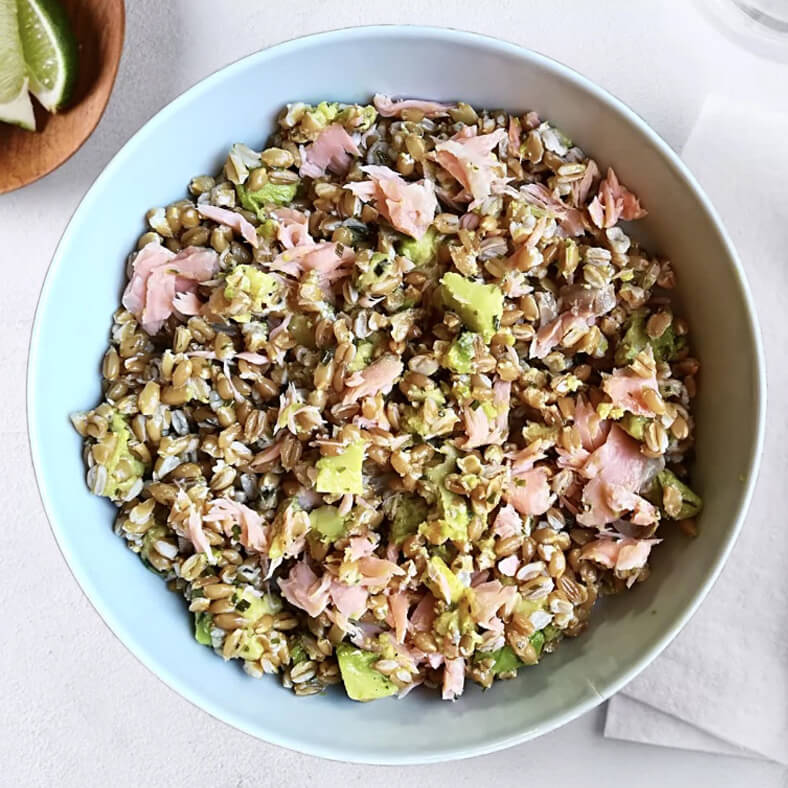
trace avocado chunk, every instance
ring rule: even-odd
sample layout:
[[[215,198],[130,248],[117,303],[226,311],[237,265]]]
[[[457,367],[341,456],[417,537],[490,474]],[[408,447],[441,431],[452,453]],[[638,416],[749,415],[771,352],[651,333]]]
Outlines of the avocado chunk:
[[[260,190],[251,191],[241,184],[236,184],[236,190],[242,207],[256,214],[259,220],[263,222],[266,218],[265,205],[273,205],[283,206],[291,203],[295,197],[299,186],[298,182],[283,184],[268,182]]]
[[[640,309],[635,311],[630,315],[625,332],[616,348],[614,362],[620,366],[631,363],[640,352],[650,345],[657,362],[674,360],[680,350],[686,346],[686,338],[676,335],[672,325],[667,328],[660,337],[654,339],[648,336],[646,329],[646,310]]]
[[[111,455],[105,464],[107,479],[104,489],[101,495],[112,500],[123,500],[137,480],[145,472],[145,464],[132,454],[128,446],[132,433],[123,416],[116,412],[110,418],[110,430],[114,437],[114,443]]]
[[[336,102],[328,102],[322,101],[315,107],[310,107],[305,114],[309,115],[315,126],[322,128],[330,124],[337,118],[340,112],[339,104]]]
[[[316,462],[317,474],[315,489],[319,492],[337,494],[363,494],[364,488],[362,470],[366,442],[359,440],[347,446],[340,455],[323,457]]]
[[[541,655],[542,650],[546,639],[544,632],[540,630],[534,633],[529,639],[531,644],[534,648],[538,659]]]
[[[441,485],[438,489],[438,504],[441,516],[436,525],[435,521],[423,524],[419,529],[420,533],[429,533],[431,543],[436,544],[441,544],[449,540],[454,541],[467,541],[467,528],[470,521],[470,517],[467,504],[461,496],[448,490]]]
[[[281,611],[283,606],[280,598],[270,593],[259,595],[249,586],[235,593],[231,598],[237,612],[249,622],[249,626],[245,629],[238,654],[246,660],[258,660],[263,654],[265,649],[263,641],[254,631],[253,626],[265,615],[272,616]]]
[[[389,255],[379,252],[375,252],[370,259],[367,269],[357,275],[355,282],[357,288],[362,294],[371,291],[374,287],[382,282],[392,269],[393,261]]]
[[[641,441],[644,441],[644,430],[650,419],[643,416],[637,416],[627,411],[618,423],[631,437]]]
[[[375,346],[374,343],[367,340],[360,340],[356,348],[356,353],[348,367],[348,371],[355,372],[361,370],[368,366],[373,354]]]
[[[238,652],[241,657],[246,660],[256,661],[261,658],[264,652],[264,645],[260,637],[249,632],[245,632]]]
[[[353,131],[362,133],[368,130],[375,121],[377,117],[377,111],[373,105],[353,105],[344,108],[337,114],[336,121],[347,127],[349,131]]]
[[[503,647],[485,656],[493,658],[492,674],[495,675],[515,671],[523,665],[512,649],[509,645],[504,645]]]
[[[445,357],[445,364],[451,371],[461,374],[471,374],[474,370],[475,351],[474,344],[476,334],[468,331],[463,331],[452,343]]]
[[[231,317],[238,322],[249,322],[253,314],[259,314],[263,312],[264,308],[273,306],[281,294],[281,285],[274,277],[256,268],[252,265],[243,264],[237,266],[226,276],[224,294],[225,299],[231,301],[238,295],[242,293],[249,297],[250,301],[249,310],[237,315]]]
[[[348,643],[344,642],[338,645],[336,649],[338,663],[342,679],[348,696],[353,700],[365,702],[393,695],[397,692],[397,687],[385,676],[372,666],[381,658],[379,654],[357,648]]]
[[[430,433],[430,429],[424,420],[420,407],[404,405],[401,411],[401,421],[405,430],[411,433],[419,435],[426,438]]]
[[[374,332],[365,339],[356,340],[356,353],[349,365],[348,369],[353,372],[366,368],[372,360],[376,350],[380,345],[383,339],[382,332]]]
[[[474,281],[453,272],[444,275],[441,280],[443,300],[445,305],[457,313],[467,328],[482,335],[486,344],[499,328],[503,310],[504,296],[499,287]]]
[[[556,440],[559,432],[559,427],[555,426],[549,426],[538,422],[528,421],[521,431],[524,438],[527,444],[537,440]]]
[[[541,631],[544,636],[544,642],[547,643],[557,639],[561,636],[561,631],[554,624],[549,624]]]
[[[290,648],[290,654],[292,663],[296,665],[309,660],[309,656],[300,639]]]
[[[446,476],[455,470],[457,451],[448,444],[443,451],[447,458],[444,462],[430,469],[426,473],[427,478],[436,485],[438,510],[440,515],[440,524],[437,532],[445,540],[463,541],[467,540],[467,528],[470,521],[470,515],[467,503],[463,497],[445,488],[444,481]],[[428,527],[433,535],[433,543],[436,530],[433,524],[425,524],[425,531]]]
[[[452,604],[456,604],[462,597],[466,591],[466,587],[438,555],[431,556],[427,565],[423,581],[437,599],[443,599]],[[448,600],[445,599],[445,591],[448,591],[449,596]]]
[[[696,516],[701,510],[703,505],[702,498],[676,477],[672,471],[666,469],[657,474],[657,480],[663,493],[665,488],[669,486],[674,487],[681,494],[682,504],[678,516],[675,518],[680,520]]]
[[[399,493],[394,495],[394,501],[391,505],[391,513],[390,538],[396,544],[400,544],[409,536],[416,533],[419,526],[427,516],[428,508],[426,502],[420,497]]]
[[[194,617],[194,636],[197,642],[203,645],[209,646],[213,645],[210,633],[212,628],[212,616],[206,612],[197,612]]]
[[[313,510],[309,514],[309,518],[312,531],[317,532],[320,536],[322,541],[327,542],[332,542],[340,538],[345,532],[345,518],[339,512],[338,508],[334,506],[326,505]]]
[[[417,266],[422,266],[431,262],[436,256],[441,237],[433,227],[429,227],[421,239],[408,239],[400,241],[397,246],[397,250],[399,254],[406,257],[410,260]]]
[[[434,629],[436,633],[455,642],[464,635],[475,633],[475,623],[471,615],[470,606],[467,595],[460,598],[460,603],[450,609],[444,611],[435,618]]]
[[[259,595],[249,586],[243,589],[235,592],[231,598],[235,606],[236,611],[251,623],[256,623],[263,615],[274,615],[283,609],[281,600],[270,593]]]

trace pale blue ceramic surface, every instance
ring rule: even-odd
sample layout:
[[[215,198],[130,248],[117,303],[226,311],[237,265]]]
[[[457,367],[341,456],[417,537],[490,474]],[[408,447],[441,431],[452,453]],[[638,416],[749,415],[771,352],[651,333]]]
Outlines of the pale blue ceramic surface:
[[[707,199],[677,157],[630,109],[576,73],[535,53],[485,37],[439,29],[381,27],[345,30],[296,40],[255,54],[207,78],[165,108],[125,145],[88,192],[65,232],[44,285],[33,330],[28,379],[28,413],[32,452],[42,497],[57,540],[80,585],[111,628],[142,662],[181,694],[215,716],[267,741],[324,757],[376,763],[426,762],[471,756],[515,744],[563,724],[610,696],[653,659],[685,622],[712,584],[735,538],[753,486],[762,435],[765,392],[761,350],[750,297],[736,256]],[[191,175],[216,171],[234,140],[261,147],[281,104],[296,100],[365,100],[375,91],[440,99],[462,99],[478,105],[521,111],[531,107],[556,123],[603,164],[611,163],[651,211],[644,225],[657,250],[673,259],[680,275],[680,293],[704,367],[699,402],[697,484],[708,502],[699,539],[670,538],[656,553],[650,582],[600,608],[589,632],[534,668],[484,694],[473,685],[457,703],[444,703],[419,690],[402,701],[386,700],[364,705],[348,701],[340,691],[300,700],[271,679],[254,680],[195,642],[183,601],[167,591],[111,531],[113,506],[87,493],[78,437],[70,427],[68,413],[94,406],[100,393],[98,369],[124,278],[124,260],[142,229],[145,210],[182,197]],[[153,720],[157,699],[150,698]]]

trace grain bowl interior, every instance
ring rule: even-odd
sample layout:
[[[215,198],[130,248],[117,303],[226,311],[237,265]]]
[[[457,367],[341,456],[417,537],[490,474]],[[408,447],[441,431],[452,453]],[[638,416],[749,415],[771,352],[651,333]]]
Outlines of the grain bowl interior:
[[[626,231],[647,209],[625,185],[534,110],[514,115],[457,102],[397,101],[378,94],[369,105],[288,104],[264,148],[233,143],[221,172],[194,176],[183,200],[148,211],[148,227],[128,261],[126,286],[102,367],[102,403],[71,418],[84,440],[88,487],[118,505],[115,530],[171,590],[185,596],[197,640],[255,676],[274,673],[298,695],[312,695],[340,681],[354,700],[372,700],[426,685],[455,700],[468,679],[487,687],[536,662],[585,629],[599,595],[623,592],[648,578],[648,556],[670,528],[693,534],[701,502],[688,483],[698,362],[691,354],[688,328],[670,296],[677,279],[672,263],[640,247]]]

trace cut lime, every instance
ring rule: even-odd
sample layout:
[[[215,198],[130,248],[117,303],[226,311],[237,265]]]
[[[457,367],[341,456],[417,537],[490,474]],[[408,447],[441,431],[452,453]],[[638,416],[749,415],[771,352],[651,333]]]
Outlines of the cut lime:
[[[28,93],[28,86],[22,46],[19,35],[17,16],[16,0],[0,0],[0,121],[13,123],[31,130],[35,128],[33,109]]]
[[[46,109],[53,112],[63,107],[70,99],[76,77],[77,49],[76,42],[67,17],[57,0],[17,0],[19,19],[19,32],[30,83],[30,90]]]
[[[26,78],[19,93],[15,98],[8,102],[4,103],[0,103],[0,122],[5,122],[17,125],[30,131],[35,131],[36,125],[32,102],[28,90],[28,82]]]

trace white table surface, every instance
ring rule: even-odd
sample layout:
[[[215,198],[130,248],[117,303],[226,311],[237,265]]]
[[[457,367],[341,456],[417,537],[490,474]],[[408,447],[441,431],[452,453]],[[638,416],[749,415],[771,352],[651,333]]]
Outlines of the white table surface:
[[[297,35],[354,24],[391,23],[443,24],[507,38],[545,53],[573,66],[630,104],[678,151],[685,141],[705,96],[713,92],[788,111],[788,68],[751,55],[731,43],[692,2],[644,0],[579,1],[471,0],[326,0],[127,0],[126,45],[117,83],[105,117],[87,144],[63,168],[36,184],[0,199],[0,259],[6,284],[0,291],[0,432],[11,457],[0,462],[6,505],[0,545],[0,603],[4,612],[0,653],[0,783],[5,785],[222,786],[339,786],[375,784],[387,786],[556,785],[608,786],[613,781],[632,786],[787,786],[787,770],[769,763],[609,741],[602,738],[603,708],[534,742],[462,763],[402,769],[352,766],[318,760],[264,744],[218,722],[176,695],[139,664],[108,630],[82,594],[59,553],[42,512],[29,463],[24,420],[24,376],[28,339],[39,288],[58,238],[82,195],[118,148],[163,105],[204,76],[248,53]]]

